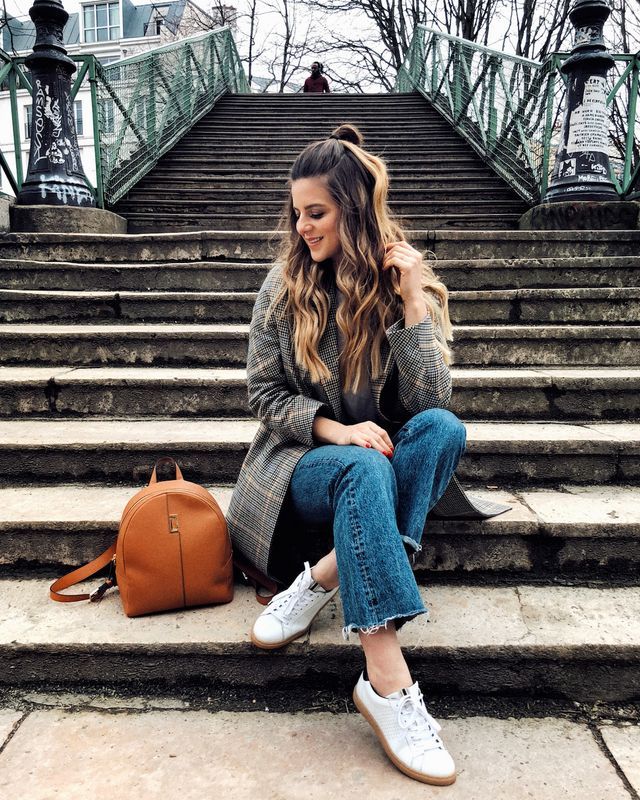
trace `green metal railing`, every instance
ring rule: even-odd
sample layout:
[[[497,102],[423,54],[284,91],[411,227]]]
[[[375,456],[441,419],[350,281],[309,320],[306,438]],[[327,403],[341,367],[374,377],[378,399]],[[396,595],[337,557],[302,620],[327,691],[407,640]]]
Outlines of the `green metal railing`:
[[[113,205],[154,166],[157,161],[227,92],[244,93],[250,89],[229,27],[185,39],[103,67],[93,55],[70,56],[80,65],[72,87],[72,101],[82,87],[89,83],[93,128],[96,180],[95,193],[98,206]],[[8,158],[0,150],[0,166],[5,173],[14,192],[19,192],[23,179],[20,131],[16,94],[18,89],[32,90],[23,66],[25,58],[13,58],[0,50],[0,81],[5,81],[10,94],[16,169],[11,169]]]
[[[9,91],[13,143],[15,156],[15,167],[12,169],[6,153],[2,151],[0,142],[0,169],[7,179],[14,193],[18,192],[22,184],[24,177],[21,149],[20,125],[17,98],[17,91],[21,89],[27,90],[31,95],[32,89],[30,80],[21,66],[4,51],[0,49],[0,87]]]
[[[569,53],[555,53],[542,62],[516,57],[419,25],[416,29],[396,84],[397,91],[419,91],[444,115],[474,148],[523,198],[532,203],[538,202],[546,192],[561,126],[567,82],[559,68]],[[638,191],[640,179],[639,109],[637,104],[640,55],[614,54],[615,66],[609,74],[608,104],[611,111],[612,126],[610,131],[612,178],[621,196],[631,196]]]

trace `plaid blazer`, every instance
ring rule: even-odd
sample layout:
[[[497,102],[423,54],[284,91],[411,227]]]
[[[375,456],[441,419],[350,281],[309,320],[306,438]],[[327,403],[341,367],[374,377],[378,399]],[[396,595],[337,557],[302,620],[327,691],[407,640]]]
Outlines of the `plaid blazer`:
[[[250,329],[247,364],[248,401],[251,412],[261,423],[242,466],[227,512],[227,521],[234,547],[259,569],[268,575],[273,536],[295,466],[303,455],[319,444],[312,438],[312,425],[316,414],[347,423],[341,402],[335,282],[331,285],[329,319],[319,344],[319,354],[329,369],[330,377],[318,384],[312,382],[308,373],[295,363],[292,335],[289,322],[278,317],[284,303],[271,314],[265,328],[266,313],[281,281],[281,265],[276,265],[269,271],[256,299]],[[447,406],[451,395],[451,375],[434,340],[439,333],[428,316],[420,323],[405,329],[401,318],[387,330],[381,353],[382,373],[372,384],[374,402],[390,434],[394,433],[411,417],[425,409]]]

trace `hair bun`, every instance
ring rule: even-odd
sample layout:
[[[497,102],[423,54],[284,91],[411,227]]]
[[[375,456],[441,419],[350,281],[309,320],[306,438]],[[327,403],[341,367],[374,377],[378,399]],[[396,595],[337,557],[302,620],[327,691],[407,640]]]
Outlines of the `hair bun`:
[[[364,140],[362,135],[356,126],[348,123],[345,123],[340,125],[331,132],[331,137],[340,140],[347,141],[355,145],[362,146]]]

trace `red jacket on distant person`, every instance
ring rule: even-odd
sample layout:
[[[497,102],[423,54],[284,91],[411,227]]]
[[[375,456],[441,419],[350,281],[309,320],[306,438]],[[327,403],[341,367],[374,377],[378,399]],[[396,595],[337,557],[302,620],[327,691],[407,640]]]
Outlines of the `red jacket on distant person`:
[[[306,94],[308,92],[315,93],[330,93],[329,85],[327,80],[321,73],[321,66],[317,62],[312,65],[312,73],[305,81],[303,90]]]

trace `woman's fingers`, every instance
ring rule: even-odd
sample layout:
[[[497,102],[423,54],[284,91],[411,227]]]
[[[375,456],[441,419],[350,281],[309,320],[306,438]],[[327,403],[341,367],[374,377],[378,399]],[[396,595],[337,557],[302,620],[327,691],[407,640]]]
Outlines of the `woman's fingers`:
[[[376,426],[372,423],[364,423],[367,427],[362,430],[357,437],[352,437],[352,443],[357,444],[361,446],[373,448],[386,455],[393,454],[394,447],[388,434],[385,430]]]

